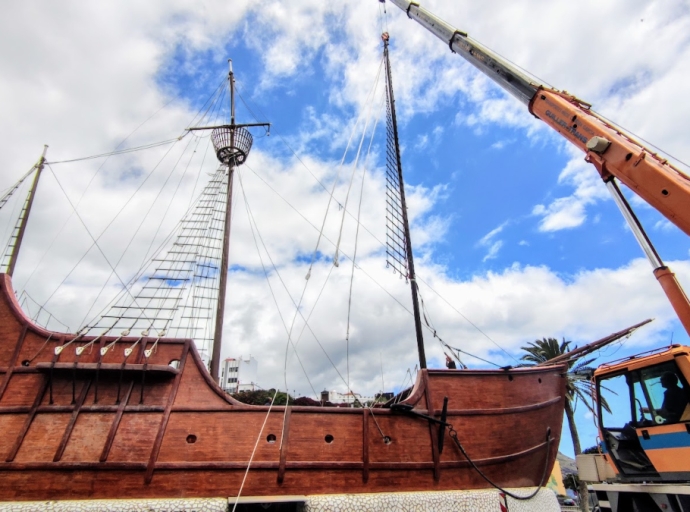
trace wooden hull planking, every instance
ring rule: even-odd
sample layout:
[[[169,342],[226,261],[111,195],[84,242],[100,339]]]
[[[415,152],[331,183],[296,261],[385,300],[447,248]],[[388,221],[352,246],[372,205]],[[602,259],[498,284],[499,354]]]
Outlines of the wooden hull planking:
[[[87,499],[233,497],[241,491],[242,496],[264,496],[481,489],[490,485],[472,468],[444,428],[443,452],[438,451],[439,427],[423,419],[387,409],[296,407],[256,407],[239,403],[222,391],[211,379],[190,339],[161,339],[148,359],[144,351],[154,345],[156,338],[141,339],[127,359],[124,353],[138,338],[122,338],[102,357],[99,350],[116,339],[103,336],[78,356],[75,350],[94,338],[82,338],[55,356],[55,349],[75,336],[49,332],[35,325],[20,311],[8,275],[0,276],[0,501]],[[502,370],[421,370],[407,403],[418,413],[441,417],[444,397],[448,397],[448,419],[469,456],[489,478],[504,487],[538,486],[545,471],[548,477],[555,461],[561,432],[565,390],[564,366]],[[171,361],[180,361],[177,369],[170,366]]]

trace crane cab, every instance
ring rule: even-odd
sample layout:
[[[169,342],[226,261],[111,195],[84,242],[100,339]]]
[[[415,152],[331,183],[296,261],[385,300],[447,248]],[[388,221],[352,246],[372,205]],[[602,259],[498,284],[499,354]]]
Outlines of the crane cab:
[[[618,481],[641,482],[677,482],[690,480],[690,347],[674,345],[600,366],[594,373],[598,410],[599,430],[606,457],[616,472]]]

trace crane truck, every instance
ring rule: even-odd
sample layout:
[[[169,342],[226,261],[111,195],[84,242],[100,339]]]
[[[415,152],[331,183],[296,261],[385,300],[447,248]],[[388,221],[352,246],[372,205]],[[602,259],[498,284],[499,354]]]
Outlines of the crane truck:
[[[674,345],[603,365],[592,374],[596,392],[601,453],[578,457],[580,479],[589,481],[595,510],[618,512],[666,510],[680,512],[690,512],[690,347]],[[591,105],[566,92],[544,85],[496,53],[411,0],[388,0],[448,46],[451,51],[462,57],[527,107],[528,111],[585,153],[585,158],[598,172],[650,263],[657,279],[686,331],[690,334],[690,302],[671,270],[663,262],[617,183],[625,185],[685,233],[690,236],[690,178],[663,158],[593,111]],[[607,393],[614,393],[609,398],[614,414],[608,413],[603,405]]]

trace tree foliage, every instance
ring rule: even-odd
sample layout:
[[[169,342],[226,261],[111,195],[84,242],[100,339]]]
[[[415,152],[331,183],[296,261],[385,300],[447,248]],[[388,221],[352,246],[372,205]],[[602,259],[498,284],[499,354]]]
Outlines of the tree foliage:
[[[294,399],[288,394],[278,391],[277,395],[275,389],[270,389],[268,390],[242,391],[231,395],[235,399],[243,403],[251,405],[270,405],[272,401],[273,401],[273,405],[291,405],[294,403]],[[275,394],[275,400],[272,400]]]
[[[572,439],[575,456],[582,453],[573,411],[580,400],[594,415],[593,401],[595,389],[591,380],[592,369],[587,366],[595,360],[592,358],[581,362],[576,357],[569,360],[566,387],[566,394],[565,411]],[[530,343],[521,349],[526,352],[521,359],[532,365],[546,362],[569,352],[571,342],[564,339],[560,343],[554,338],[544,338]],[[564,483],[567,487],[570,483],[582,498],[579,503],[581,508],[584,512],[589,508],[587,499],[588,491],[585,483],[569,477]],[[607,403],[602,400],[602,407],[610,411]]]
[[[595,389],[588,375],[593,369],[588,366],[596,359],[591,358],[584,361],[574,358],[568,362],[569,371],[567,376],[566,397],[575,410],[578,402],[582,402],[595,415],[592,405]],[[520,358],[522,360],[535,365],[555,358],[577,348],[577,346],[570,348],[571,342],[564,339],[560,343],[554,338],[543,338],[520,348],[527,353]],[[602,407],[610,412],[608,404],[602,399]]]

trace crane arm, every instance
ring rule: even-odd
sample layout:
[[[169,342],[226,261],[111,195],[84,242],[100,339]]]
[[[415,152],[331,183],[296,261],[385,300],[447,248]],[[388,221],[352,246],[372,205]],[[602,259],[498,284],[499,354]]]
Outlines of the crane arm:
[[[586,161],[593,163],[604,180],[608,183],[614,176],[683,231],[690,237],[690,178],[663,159],[590,110],[590,105],[566,93],[555,90],[539,83],[515,66],[468,36],[421,7],[417,3],[406,0],[389,0],[449,46],[452,51],[460,55],[528,107],[529,111],[587,154]]]
[[[415,20],[449,46],[450,50],[460,55],[488,76],[516,98],[526,105],[531,101],[541,85],[518,68],[478,42],[474,40],[465,32],[458,30],[428,11],[420,7],[418,3],[407,0],[388,0],[406,12],[408,17]]]

